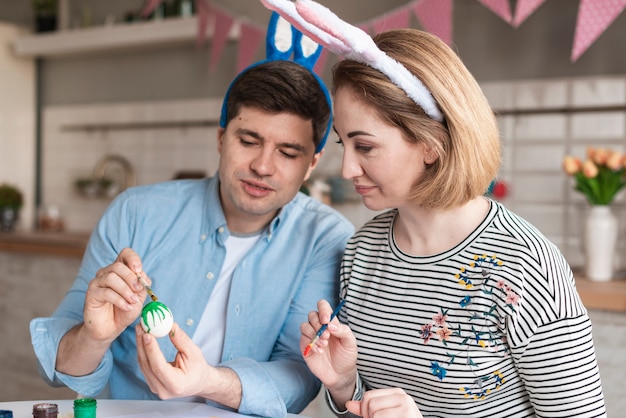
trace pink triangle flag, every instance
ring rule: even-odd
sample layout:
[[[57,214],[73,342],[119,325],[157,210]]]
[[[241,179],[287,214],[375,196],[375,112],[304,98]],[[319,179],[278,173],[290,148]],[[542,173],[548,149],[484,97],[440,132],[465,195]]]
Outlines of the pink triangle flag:
[[[156,8],[159,4],[163,2],[165,0],[148,0],[143,9],[141,13],[142,16],[145,17],[149,16]]]
[[[195,0],[196,8],[198,17],[197,20],[198,29],[197,30],[196,43],[198,47],[202,46],[206,37],[208,27],[208,23],[210,15],[210,8],[208,4],[205,0]]]
[[[323,76],[324,72],[324,68],[328,57],[328,50],[325,48],[323,48],[321,53],[314,67],[314,72],[320,76]]]
[[[240,29],[240,33],[239,48],[237,62],[237,73],[240,72],[252,63],[254,56],[265,37],[264,38],[265,32],[261,29],[246,22],[241,22]]]
[[[413,12],[425,30],[439,37],[448,45],[452,45],[452,13],[453,9],[452,0],[424,0],[416,2],[413,6]]]
[[[363,22],[365,23],[358,24],[358,28],[371,35],[371,29],[372,31],[371,23],[367,22]]]
[[[509,0],[477,0],[492,11],[508,23],[511,23],[512,17]]]
[[[578,12],[573,48],[570,61],[575,62],[595,41],[617,17],[626,7],[626,0],[581,0]]]
[[[537,8],[545,2],[545,0],[517,0],[514,18],[512,23],[514,27],[519,27]]]
[[[227,13],[217,8],[212,7],[214,21],[210,56],[209,67],[212,71],[216,69],[221,57],[225,45],[228,39],[229,34],[234,22],[234,18]]]
[[[409,22],[410,14],[409,10],[405,8],[399,10],[384,14],[372,22],[374,29],[375,33],[379,33],[388,30],[394,29],[405,28],[409,26]]]

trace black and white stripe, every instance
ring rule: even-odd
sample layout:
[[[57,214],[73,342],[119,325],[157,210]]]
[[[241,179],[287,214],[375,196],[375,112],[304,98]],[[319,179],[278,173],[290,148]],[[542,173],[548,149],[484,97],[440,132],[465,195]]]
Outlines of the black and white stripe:
[[[381,214],[362,227],[348,244],[341,269],[341,295],[347,302],[339,317],[342,321],[349,324],[357,338],[359,346],[358,369],[366,389],[400,387],[413,397],[425,417],[594,417],[606,414],[592,339],[591,324],[576,290],[572,273],[562,254],[537,229],[496,202],[492,202],[489,214],[477,229],[459,245],[441,254],[425,257],[417,257],[406,254],[396,247],[391,233],[396,211]],[[444,344],[435,332],[443,328],[435,324],[433,317],[443,312],[447,315],[446,326],[452,333]],[[465,288],[457,276],[461,271],[472,277],[473,288]],[[447,370],[442,380],[432,372],[433,361]],[[507,290],[519,298],[517,305],[507,304]],[[430,324],[432,332],[427,343],[421,331]],[[501,262],[473,264],[481,256]],[[466,297],[472,298],[465,308],[459,303]],[[507,285],[507,289],[497,288],[498,283]]]

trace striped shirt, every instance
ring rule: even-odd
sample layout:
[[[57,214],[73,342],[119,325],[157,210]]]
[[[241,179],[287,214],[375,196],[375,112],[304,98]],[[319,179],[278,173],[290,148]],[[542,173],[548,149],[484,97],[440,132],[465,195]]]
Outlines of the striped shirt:
[[[425,257],[406,254],[395,245],[392,232],[397,210],[381,214],[364,225],[349,242],[343,259],[341,275],[341,296],[347,301],[339,317],[350,326],[357,339],[359,352],[357,368],[365,389],[400,387],[414,399],[424,417],[606,417],[603,393],[593,345],[591,322],[577,292],[572,272],[559,250],[534,227],[496,202],[491,202],[489,213],[480,225],[458,245],[443,253]]]

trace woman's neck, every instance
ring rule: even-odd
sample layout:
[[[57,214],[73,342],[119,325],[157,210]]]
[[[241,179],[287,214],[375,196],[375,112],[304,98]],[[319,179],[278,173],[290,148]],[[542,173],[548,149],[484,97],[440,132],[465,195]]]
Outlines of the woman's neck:
[[[397,246],[405,253],[417,256],[429,256],[444,252],[452,248],[464,240],[483,221],[489,210],[490,204],[488,200],[480,196],[458,207],[446,210],[434,209],[426,209],[419,207],[403,207],[398,209],[398,213],[394,225],[394,238]]]

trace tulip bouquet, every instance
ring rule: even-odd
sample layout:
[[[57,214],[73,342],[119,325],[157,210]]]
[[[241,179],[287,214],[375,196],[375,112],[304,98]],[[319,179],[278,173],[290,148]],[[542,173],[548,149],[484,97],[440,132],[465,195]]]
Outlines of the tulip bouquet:
[[[584,194],[589,203],[593,205],[610,205],[616,195],[626,184],[625,178],[626,168],[626,156],[618,152],[601,148],[587,147],[587,157],[584,161],[572,156],[566,156],[563,162],[563,168],[566,173],[575,179],[575,185],[574,189]]]

